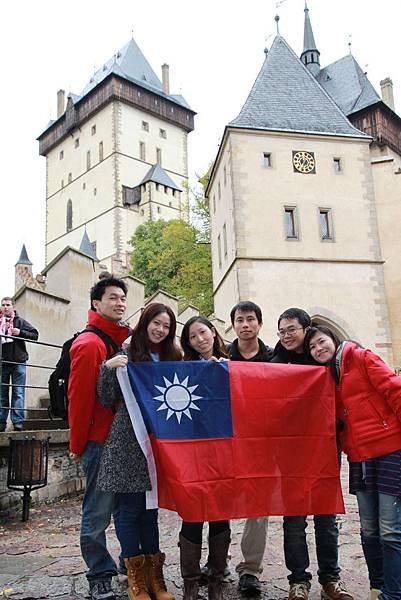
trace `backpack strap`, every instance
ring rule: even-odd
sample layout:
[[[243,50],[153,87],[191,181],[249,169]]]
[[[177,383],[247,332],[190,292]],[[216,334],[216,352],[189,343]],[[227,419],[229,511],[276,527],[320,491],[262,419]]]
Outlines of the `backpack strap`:
[[[103,342],[106,348],[106,352],[107,354],[106,358],[109,359],[115,354],[120,351],[121,348],[116,344],[112,338],[100,329],[92,325],[85,328],[81,333],[87,332],[91,332],[96,334]],[[113,352],[110,352],[110,347],[112,348]]]

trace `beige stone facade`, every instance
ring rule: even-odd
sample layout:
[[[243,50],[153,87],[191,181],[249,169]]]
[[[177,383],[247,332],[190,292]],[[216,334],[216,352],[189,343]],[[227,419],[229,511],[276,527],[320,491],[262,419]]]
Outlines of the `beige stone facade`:
[[[188,205],[187,133],[179,127],[120,102],[114,101],[100,111],[51,150],[47,156],[46,262],[50,261],[67,246],[79,247],[85,228],[101,262],[112,270],[112,257],[116,255],[121,259],[123,268],[127,267],[127,254],[130,250],[128,243],[138,225],[148,220],[178,218],[186,214]],[[150,182],[143,186],[140,203],[131,206],[123,205],[123,186],[132,188],[138,185],[152,166],[158,161],[181,192],[160,185],[156,191],[156,183]],[[72,223],[67,223],[68,203],[72,211]],[[160,137],[161,130],[165,137]]]
[[[381,246],[378,228],[375,191],[368,140],[352,138],[231,129],[227,127],[208,191],[212,218],[213,277],[215,292],[215,315],[227,322],[230,308],[240,300],[251,299],[261,305],[264,315],[263,336],[269,344],[275,344],[278,315],[289,306],[300,306],[322,321],[332,325],[344,337],[355,339],[378,352],[387,362],[393,362]],[[316,166],[315,173],[307,174],[296,172],[293,167],[293,151],[304,150],[314,154]],[[328,211],[329,237],[322,240],[320,211]],[[290,238],[285,210],[293,211],[294,236]],[[338,159],[342,169],[336,168]],[[270,157],[266,165],[266,153]]]

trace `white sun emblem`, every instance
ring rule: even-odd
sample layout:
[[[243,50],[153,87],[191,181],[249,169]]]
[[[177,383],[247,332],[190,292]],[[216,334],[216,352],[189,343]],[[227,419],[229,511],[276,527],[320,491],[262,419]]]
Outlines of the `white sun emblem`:
[[[179,424],[181,422],[182,414],[185,414],[188,418],[192,420],[192,418],[190,410],[200,410],[200,408],[193,402],[202,398],[193,394],[198,385],[188,386],[188,381],[189,377],[186,377],[181,383],[176,373],[174,375],[174,379],[172,383],[164,376],[165,387],[154,385],[163,394],[153,398],[163,403],[161,405],[156,411],[167,410],[166,421],[175,414],[175,415]]]

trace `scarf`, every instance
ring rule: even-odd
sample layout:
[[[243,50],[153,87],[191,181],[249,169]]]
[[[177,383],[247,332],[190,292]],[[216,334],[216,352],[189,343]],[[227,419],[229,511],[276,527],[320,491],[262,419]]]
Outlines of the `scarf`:
[[[15,315],[14,310],[11,315],[8,317],[2,314],[0,316],[0,334],[6,335],[10,335],[10,331],[14,328],[14,319]],[[12,342],[13,340],[6,338],[7,339],[3,338],[1,339],[2,343]]]

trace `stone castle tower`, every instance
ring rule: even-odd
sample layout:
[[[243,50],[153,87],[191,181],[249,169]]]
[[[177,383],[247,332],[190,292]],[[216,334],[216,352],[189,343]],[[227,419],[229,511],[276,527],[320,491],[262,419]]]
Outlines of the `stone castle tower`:
[[[94,253],[107,268],[117,273],[125,269],[129,261],[129,240],[138,225],[148,220],[162,218],[167,219],[186,216],[188,171],[187,162],[187,134],[194,129],[194,113],[181,95],[171,94],[169,87],[169,67],[165,63],[162,67],[162,82],[157,76],[133,39],[132,39],[96,72],[80,95],[69,94],[66,106],[64,91],[59,90],[57,100],[57,116],[38,137],[40,154],[46,157],[46,265],[68,246],[78,249],[85,230],[91,241]]]
[[[225,319],[234,303],[249,298],[262,306],[265,318],[264,338],[274,344],[276,319],[289,306],[303,307],[317,320],[334,328],[340,336],[355,339],[379,353],[390,363],[401,366],[401,276],[397,255],[401,230],[401,175],[401,120],[394,110],[390,81],[382,81],[388,95],[379,96],[351,54],[322,69],[307,6],[305,12],[304,49],[299,59],[279,33],[266,56],[259,74],[239,115],[226,126],[221,144],[213,166],[207,193],[211,206],[214,296],[216,316]]]

